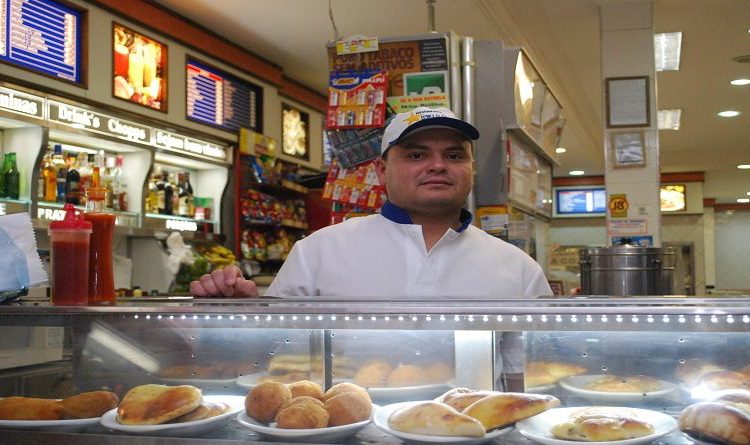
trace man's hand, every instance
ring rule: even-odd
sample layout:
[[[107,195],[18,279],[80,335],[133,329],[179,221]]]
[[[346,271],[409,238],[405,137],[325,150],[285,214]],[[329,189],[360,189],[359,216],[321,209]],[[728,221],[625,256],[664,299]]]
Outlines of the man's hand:
[[[254,282],[243,278],[241,270],[236,265],[230,265],[222,269],[218,269],[208,274],[201,276],[199,280],[190,282],[190,292],[197,297],[217,297],[250,298],[259,297],[259,292]]]

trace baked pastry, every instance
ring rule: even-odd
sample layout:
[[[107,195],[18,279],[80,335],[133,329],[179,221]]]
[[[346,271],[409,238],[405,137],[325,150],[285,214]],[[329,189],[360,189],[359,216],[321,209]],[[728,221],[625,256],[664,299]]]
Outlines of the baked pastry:
[[[393,367],[387,362],[377,360],[368,362],[358,370],[354,377],[354,381],[359,385],[366,387],[386,387],[389,374],[393,371]]]
[[[712,362],[702,359],[690,359],[678,365],[675,371],[675,376],[682,382],[689,386],[695,386],[698,380],[704,375],[711,372],[724,371],[727,369]]]
[[[363,388],[353,383],[347,382],[344,382],[334,385],[326,391],[322,400],[326,401],[335,396],[343,393],[350,392],[357,392],[361,394],[371,403],[371,399],[369,393]]]
[[[729,371],[715,371],[702,375],[696,382],[695,386],[713,391],[716,391],[730,389],[750,389],[750,376],[741,372]]]
[[[581,366],[569,363],[544,361],[527,362],[524,373],[524,384],[526,388],[530,388],[555,384],[561,379],[567,377],[586,373],[587,369]]]
[[[298,396],[300,397],[295,397],[287,401],[281,406],[280,411],[286,408],[295,404],[311,404],[323,407],[324,403],[320,400],[316,398],[308,396]]]
[[[368,394],[364,391],[350,391],[341,393],[327,399],[324,406],[329,415],[328,426],[337,426],[346,425],[363,421],[369,419],[372,412],[372,405]]]
[[[388,376],[388,387],[404,387],[420,385],[425,383],[426,377],[424,369],[415,365],[402,364],[396,367]]]
[[[427,366],[424,368],[426,383],[441,383],[445,382],[454,377],[455,373],[454,368],[447,365],[443,363],[437,363]]]
[[[477,419],[484,425],[486,431],[509,425],[560,405],[560,401],[556,398],[549,395],[520,393],[496,393],[483,398],[465,408],[462,413]]]
[[[750,405],[743,403],[731,402],[724,400],[701,402],[690,405],[683,410],[678,419],[679,430],[698,438],[733,445],[750,445]]]
[[[289,405],[279,411],[276,417],[277,427],[291,429],[302,429],[323,428],[328,426],[330,416],[327,410],[322,406],[322,402],[313,398],[305,397],[320,403],[320,405],[313,402],[303,400]]]
[[[284,384],[276,382],[267,382],[256,385],[247,395],[245,401],[245,409],[247,414],[254,419],[263,423],[268,423],[274,420],[282,405],[286,402],[292,399],[292,394],[290,389]]]
[[[63,408],[63,418],[74,419],[86,419],[99,417],[108,411],[117,407],[119,402],[118,396],[114,393],[107,391],[94,391],[83,393],[63,399],[59,402]]]
[[[322,387],[318,383],[308,380],[301,380],[291,383],[287,384],[287,386],[290,390],[293,398],[303,396],[307,396],[315,398],[323,401],[324,393]]]
[[[5,420],[59,420],[63,418],[64,410],[62,406],[57,400],[51,399],[20,397],[5,397],[0,400],[0,419]]]
[[[654,426],[640,419],[634,414],[626,409],[600,408],[589,408],[573,412],[567,421],[553,426],[550,430],[555,437],[566,440],[599,442],[631,439],[650,435],[654,433]]]
[[[469,388],[463,387],[456,387],[447,391],[441,395],[435,398],[434,401],[443,402],[449,397],[458,394],[462,394],[476,392],[478,391]]]
[[[144,425],[161,424],[194,410],[202,403],[202,394],[200,389],[190,385],[171,386],[152,384],[148,384],[135,387],[128,391],[123,398],[117,410],[117,419],[119,423],[129,425]]]
[[[446,404],[461,412],[470,405],[479,400],[492,394],[498,394],[498,392],[488,391],[475,391],[467,393],[456,393],[443,397],[442,403]]]
[[[644,393],[658,391],[661,387],[661,383],[655,378],[643,375],[631,376],[606,375],[590,382],[583,387],[591,391],[610,392],[633,393]]]
[[[169,421],[168,423],[181,423],[202,420],[214,417],[226,413],[231,409],[228,404],[220,402],[221,403],[204,403],[192,411]]]
[[[481,422],[470,416],[461,413],[449,406],[435,401],[428,401],[403,408],[392,413],[388,420],[389,427],[398,431],[419,434],[445,436],[480,437],[485,436],[485,429]]]

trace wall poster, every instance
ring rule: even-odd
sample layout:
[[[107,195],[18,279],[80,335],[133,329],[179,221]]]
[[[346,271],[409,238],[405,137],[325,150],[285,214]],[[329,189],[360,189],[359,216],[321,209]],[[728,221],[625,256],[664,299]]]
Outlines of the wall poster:
[[[113,23],[113,95],[118,98],[163,112],[167,112],[167,46],[117,23]]]

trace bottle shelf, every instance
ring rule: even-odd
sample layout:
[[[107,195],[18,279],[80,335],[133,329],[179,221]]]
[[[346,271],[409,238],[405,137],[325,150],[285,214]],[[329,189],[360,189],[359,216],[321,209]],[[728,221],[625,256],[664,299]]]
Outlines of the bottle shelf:
[[[175,220],[192,222],[208,224],[217,224],[217,221],[215,220],[198,219],[187,217],[175,215],[171,215],[156,213],[145,213],[144,217],[150,218]]]

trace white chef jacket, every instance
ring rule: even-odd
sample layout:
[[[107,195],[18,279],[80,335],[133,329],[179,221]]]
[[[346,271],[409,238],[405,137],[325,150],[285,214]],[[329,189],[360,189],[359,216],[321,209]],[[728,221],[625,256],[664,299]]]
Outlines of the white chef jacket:
[[[387,202],[379,214],[355,218],[319,230],[294,245],[290,253],[266,294],[277,297],[292,296],[330,296],[360,298],[367,297],[405,297],[412,296],[445,298],[456,297],[530,297],[553,294],[540,266],[520,249],[471,225],[471,214],[464,210],[461,218],[462,226],[457,230],[449,229],[428,253],[426,249],[421,226],[412,223],[405,211]]]

